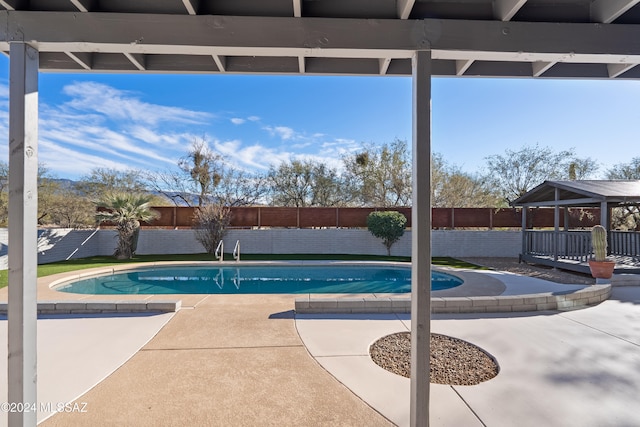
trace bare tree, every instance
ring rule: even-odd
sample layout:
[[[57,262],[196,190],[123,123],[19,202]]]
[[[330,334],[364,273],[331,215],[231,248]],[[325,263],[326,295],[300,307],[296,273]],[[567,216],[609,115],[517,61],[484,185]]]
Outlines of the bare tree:
[[[172,201],[177,206],[192,206],[202,201],[208,203],[218,203],[228,206],[247,206],[262,202],[267,192],[266,179],[263,175],[250,173],[230,166],[222,160],[217,170],[216,186],[208,188],[206,194],[201,192],[202,188],[194,188],[194,182],[190,174],[181,169],[150,172],[145,176],[150,189]]]
[[[614,228],[624,230],[640,230],[640,207],[637,205],[629,205],[612,209],[612,224]],[[640,157],[634,157],[629,162],[616,164],[606,171],[606,175],[607,179],[618,180],[640,180]]]
[[[115,192],[129,192],[142,193],[146,192],[147,188],[144,178],[144,174],[141,170],[134,169],[120,170],[112,168],[94,168],[87,175],[83,176],[76,185],[76,188],[80,194],[92,200],[99,200],[107,194]]]
[[[202,244],[208,254],[214,254],[218,244],[223,239],[231,220],[230,207],[219,204],[207,204],[196,209],[194,216],[193,226],[196,240]]]
[[[82,196],[73,188],[63,188],[53,196],[55,198],[48,216],[52,224],[66,228],[81,228],[90,227],[95,225],[95,204],[87,198]]]
[[[191,180],[180,170],[166,170],[164,171],[150,171],[145,174],[145,179],[150,190],[161,195],[175,204],[175,206],[187,206],[191,207],[193,204],[193,199],[191,191]]]
[[[629,162],[625,163],[619,163],[614,165],[606,171],[606,175],[607,179],[614,180],[640,180],[640,157],[633,157]]]
[[[320,162],[308,160],[294,160],[289,162],[281,163],[278,167],[272,166],[267,177],[272,203],[273,205],[302,207],[309,206],[331,206],[344,205],[346,197],[342,189],[342,182],[336,170],[328,167]]]
[[[412,191],[411,176],[412,166],[410,154],[406,141],[396,140],[395,141],[377,146],[364,146],[361,151],[344,157],[345,181],[356,203],[366,206],[407,206],[411,205]]]
[[[589,158],[578,158],[572,150],[555,151],[549,147],[541,147],[537,144],[533,146],[524,146],[516,151],[507,149],[504,155],[494,155],[486,157],[488,173],[484,176],[496,189],[507,202],[511,202],[546,180],[566,180],[572,178],[584,179],[592,175],[598,168],[596,162]]]
[[[457,167],[449,164],[444,160],[441,154],[434,153],[432,157],[431,186],[432,206],[437,207],[464,208],[465,207],[499,207],[504,203],[483,177],[472,175],[464,172]]]
[[[190,177],[191,188],[194,193],[198,194],[198,206],[202,206],[209,200],[212,193],[222,178],[221,172],[223,161],[223,156],[212,151],[209,147],[205,139],[193,141],[190,149],[186,156],[179,160],[178,167]]]
[[[226,206],[247,206],[254,205],[263,201],[268,191],[266,177],[260,174],[254,174],[228,166],[224,166],[222,170],[220,181],[214,191],[214,199]]]

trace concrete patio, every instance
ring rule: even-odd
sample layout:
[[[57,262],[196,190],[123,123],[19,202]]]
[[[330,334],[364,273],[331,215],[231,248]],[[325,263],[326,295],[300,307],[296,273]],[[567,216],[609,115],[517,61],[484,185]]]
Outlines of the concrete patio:
[[[623,287],[614,289],[610,299],[595,307],[565,312],[552,311],[521,314],[513,313],[489,314],[452,314],[432,315],[432,332],[461,338],[482,347],[497,359],[501,370],[496,378],[475,386],[450,386],[431,384],[431,426],[473,426],[508,427],[515,426],[620,426],[640,426],[640,415],[637,410],[637,397],[640,392],[640,287]],[[409,425],[409,380],[390,373],[375,365],[368,356],[368,346],[378,338],[391,333],[411,330],[408,315],[355,315],[300,315],[296,323],[302,340],[316,360],[341,382],[395,424],[402,426]]]
[[[39,385],[40,402],[86,402],[86,412],[59,413],[42,422],[43,426],[146,425],[408,425],[409,416],[409,381],[377,367],[368,357],[368,347],[373,341],[389,333],[409,330],[410,322],[407,314],[321,314],[293,315],[295,295],[191,295],[182,297],[182,308],[176,314],[142,315],[72,315],[40,320]],[[431,417],[433,426],[574,426],[639,426],[640,418],[635,408],[640,386],[640,286],[615,287],[610,299],[597,306],[575,311],[543,311],[524,313],[433,314],[432,331],[471,341],[495,356],[502,372],[492,380],[476,386],[431,385]],[[487,273],[506,282],[504,293],[550,292],[566,286],[499,272]],[[0,335],[6,340],[6,322],[0,319]],[[2,414],[0,425],[6,425],[6,414]]]

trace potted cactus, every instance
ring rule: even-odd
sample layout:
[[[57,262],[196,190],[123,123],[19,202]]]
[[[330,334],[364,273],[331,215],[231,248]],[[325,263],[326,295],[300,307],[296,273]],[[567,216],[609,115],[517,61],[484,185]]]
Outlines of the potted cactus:
[[[602,225],[597,225],[592,228],[591,234],[592,240],[592,245],[594,253],[594,259],[589,260],[589,264],[592,276],[597,279],[611,279],[616,262],[607,260],[607,231]]]

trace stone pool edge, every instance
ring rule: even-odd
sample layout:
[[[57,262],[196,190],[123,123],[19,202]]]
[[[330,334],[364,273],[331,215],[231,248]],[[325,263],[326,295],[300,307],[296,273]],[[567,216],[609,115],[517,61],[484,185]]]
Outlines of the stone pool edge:
[[[442,313],[485,313],[508,312],[523,312],[557,310],[570,310],[582,308],[599,304],[609,298],[611,294],[611,284],[606,284],[589,286],[576,291],[567,291],[509,296],[442,297],[431,297],[431,312],[435,314]],[[295,300],[295,313],[306,314],[333,313],[341,314],[345,313],[411,313],[411,298],[407,296],[342,297],[330,298],[317,297],[312,294]]]
[[[182,305],[181,300],[136,300],[132,301],[104,300],[81,300],[75,301],[65,300],[61,292],[55,291],[53,287],[67,281],[120,271],[139,268],[149,268],[174,265],[204,265],[222,266],[239,265],[233,261],[220,262],[216,261],[171,261],[165,262],[124,264],[107,268],[100,267],[39,278],[38,288],[48,291],[46,297],[38,303],[38,314],[166,312],[181,310]],[[589,286],[577,291],[566,291],[504,296],[431,297],[432,313],[470,313],[519,312],[553,310],[570,310],[596,305],[609,298],[611,291],[611,284]],[[295,300],[296,313],[410,313],[411,299],[409,294],[400,295],[370,294],[362,296],[333,296],[329,297],[315,294],[304,294]],[[407,263],[372,261],[332,261],[241,261],[240,264],[310,265],[315,264],[383,264],[410,267]],[[450,273],[469,273],[464,269],[451,269],[436,267]],[[0,301],[0,314],[6,314],[6,303]]]
[[[64,301],[39,301],[37,304],[37,314],[113,314],[146,313],[159,313],[176,312],[180,310],[181,306],[181,300],[143,301],[102,301],[96,300],[88,301],[84,300],[76,301]],[[4,302],[0,302],[0,315],[6,315],[8,310],[8,303]]]

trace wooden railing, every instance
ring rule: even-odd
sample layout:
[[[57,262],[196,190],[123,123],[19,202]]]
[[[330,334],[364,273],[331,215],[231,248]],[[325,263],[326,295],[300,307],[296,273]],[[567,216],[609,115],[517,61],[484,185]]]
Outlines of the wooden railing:
[[[541,230],[525,230],[523,254],[532,256],[548,258],[554,260],[563,259],[581,262],[586,262],[590,256],[591,252],[591,237],[589,231],[561,231],[557,233],[553,231]]]
[[[635,261],[640,261],[640,232],[620,231],[611,231],[609,234],[609,250],[612,255],[630,257]]]
[[[557,232],[545,230],[526,230],[524,235],[523,250],[524,255],[547,258],[555,260],[570,260],[580,262],[587,262],[592,256],[591,235],[589,231],[561,231]],[[618,231],[609,231],[609,238],[608,255],[625,257],[629,257],[636,261],[640,261],[640,232]]]

